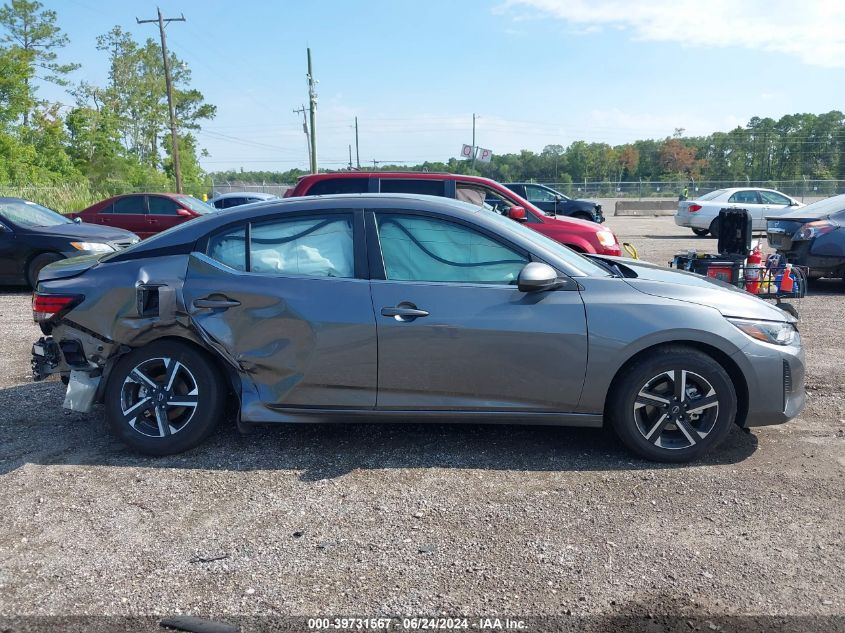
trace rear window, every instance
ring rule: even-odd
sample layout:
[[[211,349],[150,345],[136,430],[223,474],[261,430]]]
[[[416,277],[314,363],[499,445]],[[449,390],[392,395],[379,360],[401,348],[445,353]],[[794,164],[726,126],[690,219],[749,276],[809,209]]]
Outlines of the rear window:
[[[307,191],[307,195],[323,195],[342,194],[367,193],[369,188],[369,178],[338,178],[336,179],[327,179],[319,180],[312,185]]]
[[[703,195],[696,199],[703,201],[707,201],[712,200],[721,195],[727,191],[724,189],[719,189]]]
[[[419,179],[414,179],[382,178],[380,182],[380,191],[383,193],[397,193],[440,196],[445,196],[445,182],[441,180]]]

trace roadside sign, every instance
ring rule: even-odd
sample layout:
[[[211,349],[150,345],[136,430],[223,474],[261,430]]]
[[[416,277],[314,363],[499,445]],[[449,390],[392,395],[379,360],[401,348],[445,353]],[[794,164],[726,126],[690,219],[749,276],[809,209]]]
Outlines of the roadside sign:
[[[465,145],[462,145],[461,156],[464,158],[472,158],[473,156],[473,147],[470,145],[463,144]]]
[[[482,148],[478,148],[478,152],[477,157],[481,162],[491,162],[492,156],[492,150]]]

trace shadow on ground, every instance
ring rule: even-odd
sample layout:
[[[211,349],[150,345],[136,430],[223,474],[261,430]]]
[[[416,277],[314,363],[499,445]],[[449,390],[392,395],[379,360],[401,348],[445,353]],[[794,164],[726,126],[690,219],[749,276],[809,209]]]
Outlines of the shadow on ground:
[[[242,471],[279,469],[301,471],[301,480],[317,480],[339,477],[358,469],[440,468],[533,471],[630,470],[685,467],[651,463],[631,456],[608,430],[538,426],[459,424],[316,424],[260,426],[246,436],[239,433],[231,422],[223,424],[218,432],[203,445],[182,455],[151,459],[133,452],[113,437],[99,407],[89,415],[61,410],[63,394],[61,383],[51,382],[15,386],[0,391],[0,474],[6,474],[26,464],[202,469]],[[736,428],[720,448],[696,464],[731,464],[744,460],[757,449],[757,438]]]

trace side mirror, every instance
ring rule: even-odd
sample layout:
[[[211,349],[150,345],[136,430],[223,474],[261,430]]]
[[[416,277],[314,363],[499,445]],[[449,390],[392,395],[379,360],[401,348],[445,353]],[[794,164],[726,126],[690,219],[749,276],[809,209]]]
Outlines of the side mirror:
[[[82,219],[78,216],[73,218],[73,222],[77,224],[81,224],[82,223]]]
[[[523,267],[518,276],[518,290],[522,292],[534,292],[552,290],[560,287],[564,284],[558,277],[557,273],[552,267],[547,264],[539,262],[530,262]]]
[[[193,215],[192,213],[186,209],[181,208],[176,211],[176,215],[182,217],[186,217],[190,218],[194,216]]]
[[[563,197],[559,195],[555,195],[555,200],[558,204],[559,203],[564,201]]]
[[[790,207],[797,206],[800,204],[798,201],[794,201],[794,200],[790,202]]]
[[[520,222],[526,222],[527,218],[526,211],[524,207],[518,206],[513,206],[509,208],[507,215],[511,219]]]

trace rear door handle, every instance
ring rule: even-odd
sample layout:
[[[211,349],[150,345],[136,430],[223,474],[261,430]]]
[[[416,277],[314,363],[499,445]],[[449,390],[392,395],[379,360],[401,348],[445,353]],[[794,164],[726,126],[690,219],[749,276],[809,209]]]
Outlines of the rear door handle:
[[[197,299],[193,301],[194,307],[199,308],[222,309],[227,309],[231,307],[235,307],[240,305],[240,301],[229,299],[213,299],[205,298],[203,299]]]

